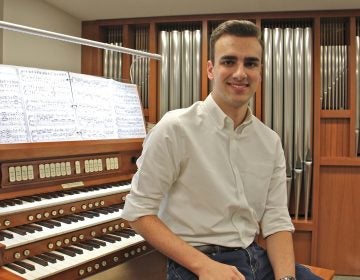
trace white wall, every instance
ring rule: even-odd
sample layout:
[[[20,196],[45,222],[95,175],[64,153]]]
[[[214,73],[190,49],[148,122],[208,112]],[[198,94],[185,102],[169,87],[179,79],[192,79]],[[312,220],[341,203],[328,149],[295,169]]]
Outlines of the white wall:
[[[74,72],[81,73],[81,46],[79,45],[60,41],[8,30],[4,30],[2,41],[2,61],[0,55],[0,61],[4,64],[33,67]],[[68,35],[81,37],[81,21],[40,0],[0,0],[4,3],[0,9],[3,13],[2,21],[4,21]]]

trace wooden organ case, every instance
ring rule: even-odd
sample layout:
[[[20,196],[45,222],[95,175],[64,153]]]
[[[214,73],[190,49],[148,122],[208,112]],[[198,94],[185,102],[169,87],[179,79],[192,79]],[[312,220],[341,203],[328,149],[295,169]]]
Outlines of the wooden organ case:
[[[139,256],[149,253],[152,249],[141,237],[132,231],[126,221],[120,218],[121,209],[130,186],[129,182],[136,169],[135,162],[141,151],[142,139],[127,139],[125,140],[103,140],[7,144],[0,144],[1,185],[0,192],[0,279],[82,279],[113,267]]]

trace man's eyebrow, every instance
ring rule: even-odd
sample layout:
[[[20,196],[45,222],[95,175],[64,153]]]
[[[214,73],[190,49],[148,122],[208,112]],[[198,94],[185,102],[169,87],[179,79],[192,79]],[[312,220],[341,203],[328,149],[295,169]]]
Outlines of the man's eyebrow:
[[[245,57],[245,60],[249,62],[260,62],[260,59],[257,57]]]
[[[220,56],[220,60],[235,60],[238,58],[235,56],[230,55],[226,55],[221,57]]]

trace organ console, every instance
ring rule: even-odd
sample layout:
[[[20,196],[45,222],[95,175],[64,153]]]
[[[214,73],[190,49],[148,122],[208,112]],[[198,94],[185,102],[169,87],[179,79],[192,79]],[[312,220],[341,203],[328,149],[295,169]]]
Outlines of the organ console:
[[[120,217],[125,197],[130,188],[130,180],[136,169],[135,162],[141,151],[142,139],[126,139],[122,140],[101,140],[57,142],[0,144],[1,187],[0,195],[0,279],[12,280],[19,279],[82,279],[153,251],[143,238],[131,230],[127,222]]]

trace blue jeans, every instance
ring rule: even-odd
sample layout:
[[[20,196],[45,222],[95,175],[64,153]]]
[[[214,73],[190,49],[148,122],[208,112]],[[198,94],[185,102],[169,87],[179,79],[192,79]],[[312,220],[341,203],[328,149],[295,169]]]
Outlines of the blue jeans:
[[[246,280],[274,280],[274,276],[272,268],[265,250],[259,246],[255,242],[245,249],[239,249],[235,251],[225,252],[218,252],[207,254],[210,258],[219,262],[234,266],[245,276]],[[168,261],[167,280],[195,280],[199,277],[170,259]],[[307,268],[296,263],[296,276],[297,280],[321,280],[321,278],[315,275]]]

